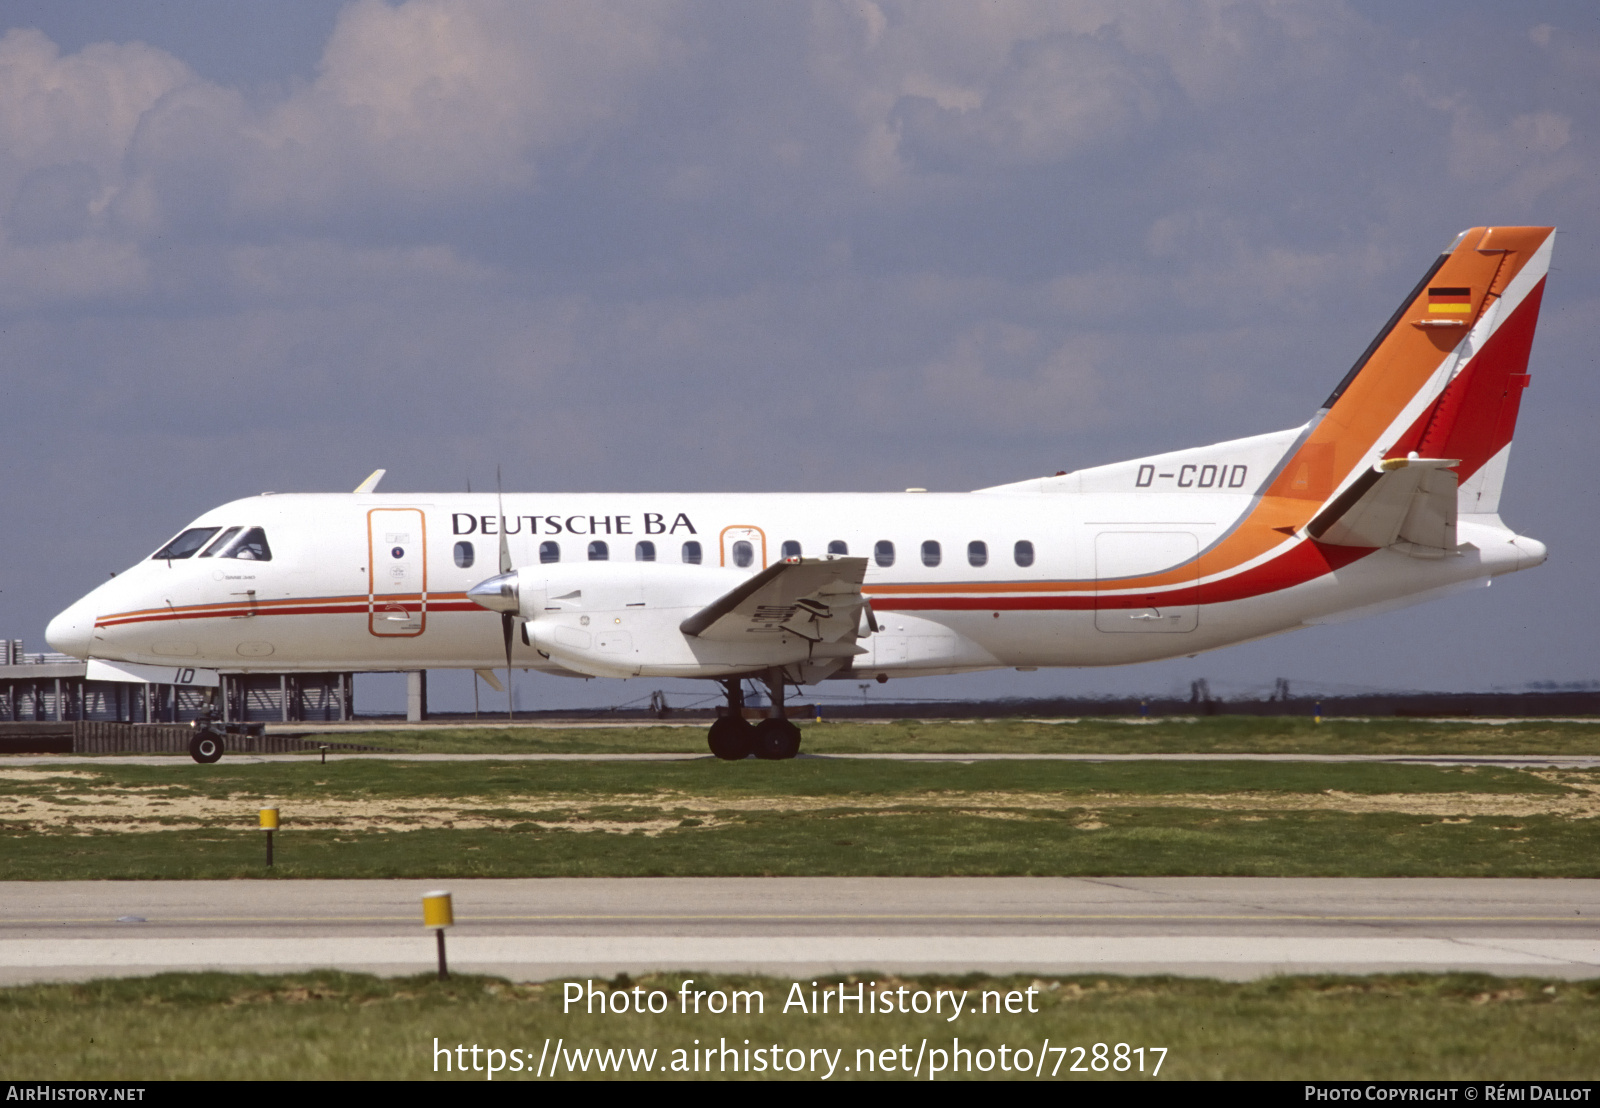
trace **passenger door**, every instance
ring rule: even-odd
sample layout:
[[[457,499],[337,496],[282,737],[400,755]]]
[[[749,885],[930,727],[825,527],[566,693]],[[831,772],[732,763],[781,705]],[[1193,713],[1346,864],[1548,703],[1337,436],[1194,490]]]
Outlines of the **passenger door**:
[[[381,637],[415,637],[424,633],[426,618],[427,582],[425,520],[423,510],[414,508],[372,509],[368,511],[369,579],[369,632]]]

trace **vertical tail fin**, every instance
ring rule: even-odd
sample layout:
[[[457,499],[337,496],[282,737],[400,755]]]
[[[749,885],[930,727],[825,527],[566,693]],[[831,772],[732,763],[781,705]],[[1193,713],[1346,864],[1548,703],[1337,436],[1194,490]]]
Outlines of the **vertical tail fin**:
[[[1528,383],[1527,365],[1554,238],[1553,227],[1477,227],[1462,233],[1434,264],[1326,401],[1309,433],[1264,490],[1265,494],[1325,504],[1385,459],[1408,457],[1459,459],[1460,511],[1495,513],[1523,386]]]

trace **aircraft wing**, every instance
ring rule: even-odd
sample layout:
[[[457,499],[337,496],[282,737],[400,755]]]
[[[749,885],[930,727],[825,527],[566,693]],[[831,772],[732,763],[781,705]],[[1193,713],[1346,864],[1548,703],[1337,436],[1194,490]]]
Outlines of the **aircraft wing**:
[[[1327,504],[1305,528],[1312,539],[1336,546],[1387,547],[1401,540],[1419,547],[1442,551],[1455,548],[1458,476],[1449,469],[1461,463],[1454,459],[1427,459],[1411,457],[1383,459]]]
[[[854,645],[867,603],[861,591],[867,564],[866,558],[843,557],[827,559],[798,558],[781,561],[756,574],[681,623],[680,630],[688,636],[717,641],[748,641],[751,635],[791,634],[813,643],[812,657],[865,653]]]

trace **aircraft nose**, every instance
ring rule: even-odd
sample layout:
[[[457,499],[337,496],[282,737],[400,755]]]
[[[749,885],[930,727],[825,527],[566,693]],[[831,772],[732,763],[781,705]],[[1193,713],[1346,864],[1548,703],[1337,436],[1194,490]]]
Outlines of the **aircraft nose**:
[[[500,612],[516,612],[519,608],[519,579],[516,570],[487,579],[468,589],[466,594],[472,601],[489,610]]]
[[[45,633],[46,641],[53,650],[82,659],[88,659],[93,631],[93,618],[89,611],[80,605],[74,605],[56,616],[48,625]]]

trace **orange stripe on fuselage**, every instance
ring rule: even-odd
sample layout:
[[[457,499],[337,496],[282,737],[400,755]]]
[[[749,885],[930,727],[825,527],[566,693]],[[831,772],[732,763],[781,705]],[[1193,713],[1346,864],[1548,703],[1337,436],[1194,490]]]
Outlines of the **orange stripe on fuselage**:
[[[1214,604],[1246,599],[1292,588],[1335,571],[1372,553],[1372,549],[1323,545],[1309,540],[1297,544],[1279,556],[1228,578],[1196,586],[1191,579],[1184,586],[1197,595],[1183,598],[1181,604]],[[1160,598],[1160,593],[1116,594],[959,596],[927,595],[873,598],[873,608],[886,611],[945,610],[1077,610],[1141,608]],[[1039,586],[1035,591],[1042,591],[1049,586]]]

